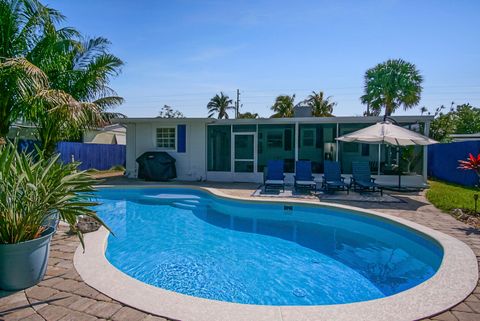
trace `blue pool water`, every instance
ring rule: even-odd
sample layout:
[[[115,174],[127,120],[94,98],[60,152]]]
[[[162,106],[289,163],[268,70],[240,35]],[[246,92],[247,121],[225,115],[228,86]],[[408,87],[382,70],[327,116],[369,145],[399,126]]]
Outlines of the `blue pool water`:
[[[104,189],[98,193],[101,204],[96,207],[102,219],[108,224],[115,234],[109,236],[106,257],[116,268],[141,281],[161,288],[197,297],[238,303],[272,305],[316,305],[348,303],[382,298],[413,287],[431,277],[439,267],[443,256],[442,248],[431,239],[400,225],[381,219],[345,210],[317,207],[251,203],[222,199],[201,191],[185,189]]]

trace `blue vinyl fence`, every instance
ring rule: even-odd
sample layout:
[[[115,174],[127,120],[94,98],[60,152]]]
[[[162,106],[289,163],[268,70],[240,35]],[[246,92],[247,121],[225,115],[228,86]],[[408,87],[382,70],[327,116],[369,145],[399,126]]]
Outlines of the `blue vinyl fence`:
[[[109,169],[114,166],[120,165],[125,166],[126,162],[126,145],[95,144],[89,144],[73,142],[60,142],[57,147],[57,151],[60,153],[60,157],[63,162],[68,163],[74,160],[81,163],[79,167],[82,170],[90,169],[105,170]]]
[[[466,186],[474,186],[478,184],[478,179],[476,174],[472,171],[458,169],[458,161],[467,159],[470,152],[476,157],[480,151],[480,141],[467,141],[465,142],[457,142],[451,143],[430,145],[428,148],[428,175],[441,180]]]

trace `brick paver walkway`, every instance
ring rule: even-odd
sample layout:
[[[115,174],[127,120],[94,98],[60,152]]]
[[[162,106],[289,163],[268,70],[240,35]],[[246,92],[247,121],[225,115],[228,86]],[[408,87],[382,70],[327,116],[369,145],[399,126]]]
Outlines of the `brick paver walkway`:
[[[67,235],[65,227],[61,227],[52,242],[49,264],[45,278],[41,283],[24,291],[14,293],[0,292],[0,320],[39,320],[60,321],[77,320],[85,321],[94,320],[107,320],[150,321],[166,319],[148,314],[129,307],[111,299],[85,284],[73,266],[73,254],[79,243],[75,236]],[[456,220],[447,214],[442,213],[427,202],[422,195],[399,195],[407,202],[395,204],[364,203],[356,202],[349,205],[378,210],[390,214],[405,218],[430,227],[453,236],[463,241],[473,249],[480,261],[480,231]],[[475,291],[463,302],[452,309],[427,320],[456,321],[480,321],[480,284]],[[228,194],[247,197],[251,195],[256,186],[244,184],[237,188],[228,187],[221,185],[215,185]]]

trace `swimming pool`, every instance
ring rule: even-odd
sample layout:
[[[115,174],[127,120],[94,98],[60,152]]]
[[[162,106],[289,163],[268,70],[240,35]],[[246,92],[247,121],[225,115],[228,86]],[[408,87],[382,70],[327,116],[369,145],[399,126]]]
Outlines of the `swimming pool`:
[[[115,234],[109,236],[105,256],[113,266],[135,279],[160,288],[192,296],[214,300],[247,304],[286,306],[325,305],[358,302],[387,297],[414,287],[433,276],[441,265],[443,254],[442,247],[430,237],[389,220],[349,210],[315,206],[244,202],[220,198],[202,191],[190,189],[145,189],[101,190],[98,195],[102,204],[96,209]]]

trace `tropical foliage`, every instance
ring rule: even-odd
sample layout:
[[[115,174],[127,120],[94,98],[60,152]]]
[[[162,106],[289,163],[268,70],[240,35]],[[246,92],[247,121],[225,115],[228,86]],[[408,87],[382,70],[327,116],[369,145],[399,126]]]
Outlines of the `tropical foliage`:
[[[216,94],[209,102],[207,105],[207,108],[209,113],[208,117],[210,118],[217,114],[217,118],[220,119],[229,119],[228,110],[232,110],[236,109],[232,106],[232,99],[231,99],[226,95],[222,92],[221,91],[220,95]]]
[[[480,132],[480,109],[467,104],[457,105],[455,108],[453,101],[450,108],[447,112],[443,111],[447,108],[442,105],[435,110],[435,117],[430,126],[430,137],[439,141],[450,141],[449,135],[456,133],[457,134],[472,134]]]
[[[308,96],[305,102],[307,106],[311,107],[312,111],[312,115],[315,117],[333,117],[333,109],[337,103],[330,101],[331,96],[325,97],[324,92],[322,91],[316,92],[312,90],[312,94]]]
[[[258,113],[244,112],[246,113],[240,113],[238,116],[239,119],[255,119],[259,117]]]
[[[90,217],[104,225],[91,207],[97,203],[91,202],[94,181],[89,175],[82,171],[77,172],[77,163],[63,164],[58,161],[58,155],[51,158],[43,158],[44,154],[40,150],[38,155],[34,158],[32,154],[18,153],[15,144],[8,143],[0,148],[0,244],[12,244],[27,241],[40,237],[48,227],[56,224],[58,219],[66,221],[84,244],[82,234],[76,227],[77,218],[82,215]]]
[[[388,60],[366,71],[364,78],[364,94],[361,98],[362,103],[367,104],[369,110],[369,114],[379,116],[384,109],[385,115],[389,116],[395,112],[398,108],[402,107],[406,110],[415,106],[419,103],[422,89],[423,78],[414,64],[405,61],[400,58],[395,60]]]
[[[470,153],[468,159],[466,160],[459,160],[459,169],[467,170],[471,170],[475,172],[479,177],[480,179],[480,153],[476,156]]]
[[[123,62],[118,58],[108,52],[109,41],[103,38],[85,40],[75,29],[57,27],[65,17],[56,10],[43,5],[38,0],[0,0],[0,85],[2,89],[0,100],[0,137],[5,137],[11,124],[19,118],[30,121],[37,126],[39,139],[47,154],[52,154],[57,142],[86,128],[102,126],[118,114],[107,112],[110,107],[120,104],[123,100],[108,85],[111,78],[118,75]]]
[[[158,116],[156,117],[161,118],[185,118],[185,116],[178,110],[174,110],[171,106],[167,105],[164,105],[162,109],[160,111]]]
[[[271,110],[275,113],[270,117],[275,118],[282,118],[293,117],[294,115],[294,106],[295,94],[294,94],[290,96],[288,95],[281,95],[276,98],[275,102],[271,108]]]
[[[456,126],[455,133],[460,134],[474,134],[480,132],[480,109],[474,107],[469,104],[463,104],[457,106],[454,115]]]

